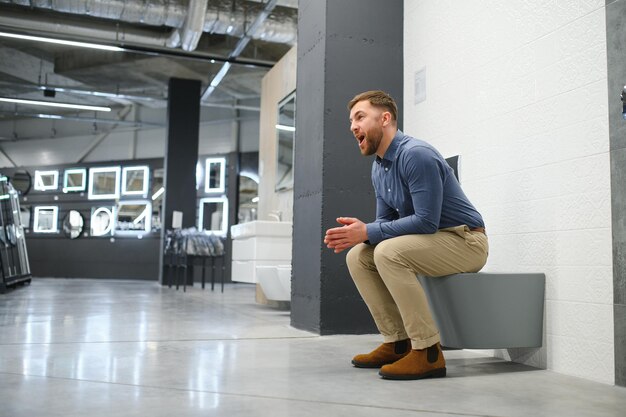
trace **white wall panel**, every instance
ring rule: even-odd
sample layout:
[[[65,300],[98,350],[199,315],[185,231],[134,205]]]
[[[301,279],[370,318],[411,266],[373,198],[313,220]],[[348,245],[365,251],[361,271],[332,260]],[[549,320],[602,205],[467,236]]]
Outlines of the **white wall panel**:
[[[405,86],[402,116],[406,132],[430,142],[446,156],[461,154],[461,180],[466,193],[484,215],[490,240],[490,255],[485,271],[522,272],[545,272],[547,280],[544,348],[537,350],[496,351],[497,355],[565,373],[608,383],[614,383],[613,333],[612,260],[605,11],[605,2],[598,0],[575,0],[568,2],[548,2],[537,0],[515,0],[504,2],[472,0],[462,2],[446,0],[436,2],[407,0],[405,4]],[[426,101],[414,104],[414,77],[416,72],[426,68]]]

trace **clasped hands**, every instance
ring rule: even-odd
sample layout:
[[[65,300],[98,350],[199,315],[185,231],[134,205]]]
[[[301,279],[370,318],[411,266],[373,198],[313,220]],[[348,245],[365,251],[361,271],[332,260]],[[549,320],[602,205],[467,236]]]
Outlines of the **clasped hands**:
[[[338,223],[344,226],[329,229],[327,230],[324,238],[324,242],[328,248],[333,249],[335,253],[339,253],[346,249],[356,245],[365,241],[368,239],[367,234],[366,224],[356,218],[346,217],[340,217],[336,219]]]

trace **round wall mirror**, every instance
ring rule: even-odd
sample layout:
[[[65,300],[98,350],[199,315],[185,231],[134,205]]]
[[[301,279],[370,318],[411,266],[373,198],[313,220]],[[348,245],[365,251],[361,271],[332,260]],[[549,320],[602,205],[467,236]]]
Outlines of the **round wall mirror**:
[[[18,192],[21,195],[26,195],[30,190],[32,186],[32,178],[29,172],[25,171],[18,171],[14,172],[14,173],[10,179],[10,181],[13,186]]]
[[[83,230],[84,220],[82,215],[78,211],[74,210],[70,210],[66,215],[63,221],[62,225],[65,236],[71,239],[75,239],[79,237]]]
[[[91,217],[91,236],[103,236],[110,235],[112,231],[114,218],[113,217],[113,209],[106,207],[100,207],[93,210]]]

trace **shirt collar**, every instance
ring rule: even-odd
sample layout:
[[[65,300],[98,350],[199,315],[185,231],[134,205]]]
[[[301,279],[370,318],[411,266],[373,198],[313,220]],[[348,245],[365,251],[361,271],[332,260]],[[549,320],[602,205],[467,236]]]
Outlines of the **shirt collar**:
[[[401,140],[404,135],[402,131],[398,129],[388,148],[385,153],[383,159],[376,155],[376,160],[379,164],[383,163],[383,160],[387,161],[387,163],[392,162],[396,159],[397,155],[400,145]]]

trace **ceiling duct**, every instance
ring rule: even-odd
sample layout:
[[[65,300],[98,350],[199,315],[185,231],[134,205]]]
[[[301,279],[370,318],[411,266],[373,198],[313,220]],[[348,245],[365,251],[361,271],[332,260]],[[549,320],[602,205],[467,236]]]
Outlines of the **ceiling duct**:
[[[208,0],[190,0],[188,10],[182,31],[181,48],[186,51],[191,51],[195,50],[204,30],[204,25]]]
[[[105,42],[125,42],[150,46],[171,47],[171,33],[158,32],[154,30],[137,28],[126,25],[117,25],[105,22],[85,22],[75,17],[69,19],[33,13],[27,14],[13,10],[4,10],[0,16],[0,27],[11,27],[21,31],[33,31],[59,35],[67,35],[75,37],[98,40]]]
[[[0,4],[14,4],[30,7],[20,13],[4,11],[0,17],[0,25],[17,29],[30,29],[20,25],[24,21],[33,20],[33,9],[45,9],[78,17],[87,16],[135,24],[140,24],[162,28],[169,27],[180,31],[173,31],[172,36],[162,36],[155,40],[141,39],[146,34],[135,28],[126,28],[124,33],[118,33],[108,25],[110,34],[103,34],[102,30],[94,32],[94,24],[90,23],[84,27],[75,27],[76,23],[65,23],[62,18],[53,19],[47,15],[45,21],[56,20],[53,30],[39,28],[53,33],[79,35],[78,31],[90,29],[86,37],[110,40],[123,40],[141,43],[145,45],[174,47],[182,44],[185,50],[190,51],[194,49],[202,33],[200,31],[216,34],[224,34],[241,37],[248,33],[247,23],[255,17],[248,15],[246,6],[243,1],[234,2],[227,0],[214,4],[208,4],[208,0],[193,0],[188,4],[183,0],[168,1],[158,0],[136,0],[132,1],[110,0],[0,0]],[[295,44],[297,36],[297,20],[295,9],[284,8],[281,13],[276,12],[269,16],[252,36],[252,38],[276,43]],[[256,9],[259,3],[250,2]],[[15,21],[19,16],[21,21]]]

